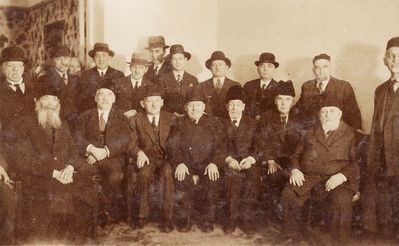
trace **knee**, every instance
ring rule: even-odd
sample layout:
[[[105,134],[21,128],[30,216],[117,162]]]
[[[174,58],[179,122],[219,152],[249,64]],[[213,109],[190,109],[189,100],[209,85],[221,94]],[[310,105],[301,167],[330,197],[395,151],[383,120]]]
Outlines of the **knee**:
[[[281,196],[283,204],[289,203],[291,201],[296,198],[296,193],[288,186],[284,188]]]
[[[121,171],[113,171],[108,174],[106,178],[109,185],[111,185],[113,187],[119,187],[120,184],[122,180],[123,175]]]
[[[169,163],[164,163],[164,165],[162,167],[161,172],[163,177],[172,177],[172,169]]]
[[[339,209],[348,208],[350,209],[352,206],[352,199],[354,194],[352,190],[346,189],[345,188],[341,189],[338,188],[338,189],[332,191],[330,195],[330,205],[331,207]]]
[[[138,172],[139,180],[141,182],[145,182],[149,180],[150,180],[152,174],[151,170],[148,165],[144,165],[144,166],[140,168]]]

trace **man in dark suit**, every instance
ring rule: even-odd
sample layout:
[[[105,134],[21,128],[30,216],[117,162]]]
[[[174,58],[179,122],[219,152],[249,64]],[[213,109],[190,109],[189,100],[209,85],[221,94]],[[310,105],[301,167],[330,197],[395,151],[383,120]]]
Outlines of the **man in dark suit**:
[[[214,223],[216,208],[216,203],[218,196],[218,190],[221,184],[219,176],[219,168],[224,162],[225,157],[222,150],[224,144],[222,128],[218,120],[208,115],[204,114],[206,97],[198,89],[188,92],[186,99],[186,108],[187,116],[182,117],[177,119],[176,123],[172,129],[166,146],[170,148],[170,162],[175,170],[176,200],[176,205],[177,219],[179,223],[178,231],[185,232],[191,230],[191,219],[194,215],[193,210],[195,202],[200,202],[199,206],[201,210],[198,217],[202,231],[209,232],[214,229]]]
[[[130,131],[128,121],[121,111],[113,107],[115,100],[115,96],[112,90],[102,87],[96,91],[95,101],[98,107],[86,111],[79,117],[74,135],[77,146],[81,156],[87,158],[87,163],[94,166],[101,178],[101,183],[109,203],[106,209],[111,220],[117,221],[122,219],[123,215],[120,208],[122,196],[120,187],[123,175],[123,168],[125,164],[125,158],[131,139]]]
[[[97,90],[103,86],[112,87],[113,81],[124,76],[124,73],[109,66],[111,60],[114,55],[113,51],[109,49],[108,44],[104,43],[96,43],[93,50],[90,50],[88,53],[90,57],[92,57],[96,65],[96,66],[82,73],[81,80],[79,88],[80,96],[79,103],[78,107],[80,112],[84,112],[85,110],[95,108],[96,106],[94,98]]]
[[[241,86],[233,86],[227,91],[226,100],[226,105],[229,115],[229,119],[223,119],[222,122],[226,136],[227,148],[225,162],[225,170],[227,190],[227,196],[229,215],[223,231],[227,233],[233,232],[238,224],[245,232],[252,233],[254,228],[253,211],[258,197],[261,179],[260,174],[259,152],[255,143],[257,128],[257,124],[255,120],[244,114],[244,92]]]
[[[339,107],[339,103],[331,101],[325,103],[320,110],[320,124],[315,125],[307,131],[303,141],[301,141],[291,159],[292,168],[289,181],[290,185],[285,188],[282,195],[284,215],[283,224],[283,229],[285,238],[292,242],[299,242],[302,238],[300,222],[301,222],[301,210],[305,202],[311,197],[319,199],[327,199],[329,208],[327,212],[327,221],[330,227],[329,231],[332,243],[341,245],[350,243],[352,214],[352,198],[358,190],[358,186],[360,174],[356,156],[355,133],[353,129],[341,120],[342,112]]]
[[[67,120],[68,124],[72,130],[74,128],[78,113],[77,105],[76,104],[78,90],[79,77],[74,75],[69,74],[68,69],[71,61],[70,52],[69,48],[65,46],[60,46],[55,49],[52,55],[52,59],[53,63],[52,67],[48,69],[45,74],[39,77],[37,81],[37,86],[51,86],[57,91],[57,95],[60,100],[61,106],[61,117]]]
[[[34,114],[34,85],[31,80],[24,75],[24,65],[25,59],[23,50],[18,47],[7,47],[2,50],[1,57],[1,66],[4,77],[0,82],[0,118],[2,126],[2,131],[10,133],[10,129],[17,125],[19,121],[18,119],[28,114]]]
[[[172,66],[172,71],[166,73],[159,76],[159,82],[162,92],[164,95],[164,109],[169,112],[173,113],[177,116],[183,116],[185,113],[184,106],[185,102],[184,102],[186,93],[194,87],[198,85],[198,81],[196,77],[188,73],[184,70],[187,62],[191,58],[191,54],[185,51],[183,46],[179,44],[171,46],[170,50],[170,54],[165,58]]]
[[[333,100],[337,102],[343,113],[342,120],[352,127],[352,128],[361,130],[362,126],[361,115],[353,89],[350,83],[346,81],[336,79],[330,75],[331,65],[330,63],[331,57],[325,54],[321,54],[314,57],[313,62],[313,72],[317,78],[306,82],[302,85],[300,98],[296,106],[305,116],[309,124],[315,124],[318,119],[318,113],[324,101]]]
[[[206,106],[206,112],[212,116],[218,117],[227,118],[228,116],[225,106],[225,102],[227,90],[232,86],[236,85],[240,85],[239,83],[230,79],[226,77],[226,73],[231,66],[231,61],[225,55],[222,51],[216,51],[212,53],[211,58],[207,60],[205,64],[207,68],[211,70],[213,78],[200,83],[201,90],[208,99]]]
[[[172,70],[172,68],[169,62],[165,60],[166,49],[170,47],[169,46],[165,44],[165,40],[163,36],[150,36],[148,39],[148,47],[145,48],[150,52],[152,59],[152,63],[148,70],[147,71],[144,77],[148,80],[158,85],[159,79],[160,76]]]
[[[160,191],[159,195],[162,202],[162,220],[160,226],[161,231],[166,232],[172,231],[174,227],[172,222],[173,212],[173,196],[174,186],[171,166],[167,160],[166,145],[166,140],[169,135],[170,129],[174,122],[174,115],[162,110],[163,102],[159,89],[155,87],[153,88],[148,87],[144,98],[141,103],[145,111],[139,113],[131,119],[130,123],[132,134],[132,146],[129,151],[132,158],[137,160],[138,176],[138,191],[140,199],[139,218],[139,228],[143,228],[148,220],[151,206],[150,199],[150,188],[152,183],[156,180],[160,187]],[[159,175],[154,174],[159,173]]]
[[[262,139],[260,147],[262,151],[262,162],[265,164],[266,170],[262,171],[262,175],[264,186],[266,191],[264,195],[266,199],[266,213],[269,221],[277,222],[277,207],[273,205],[278,203],[282,191],[286,185],[289,177],[288,171],[291,157],[304,134],[304,129],[301,115],[292,108],[294,104],[295,90],[291,81],[285,82],[281,81],[277,84],[275,94],[271,97],[274,97],[275,106],[262,114],[259,122],[260,134]]]
[[[115,91],[116,98],[115,105],[124,112],[124,115],[128,118],[132,117],[139,112],[144,111],[140,103],[144,97],[147,86],[151,85],[152,82],[143,77],[148,67],[149,63],[148,59],[146,55],[142,53],[134,52],[131,59],[130,66],[131,74],[125,77],[114,80],[113,90]]]
[[[397,218],[399,211],[399,203],[398,199],[399,189],[399,158],[398,154],[399,148],[399,134],[398,129],[399,123],[398,119],[399,105],[398,87],[399,73],[399,65],[398,61],[399,51],[399,37],[394,37],[388,41],[384,59],[384,63],[391,73],[391,77],[385,82],[377,87],[375,91],[374,102],[374,112],[370,137],[370,141],[365,182],[364,202],[365,220],[364,227],[366,234],[375,233],[384,240],[388,242],[398,243],[398,225]]]
[[[279,66],[279,63],[275,61],[275,56],[271,53],[262,53],[259,57],[258,61],[255,61],[255,65],[257,66],[257,70],[260,77],[259,79],[252,80],[245,83],[244,88],[246,99],[246,113],[256,120],[259,120],[262,113],[263,113],[267,110],[274,108],[274,97],[278,84],[273,78],[275,71]]]

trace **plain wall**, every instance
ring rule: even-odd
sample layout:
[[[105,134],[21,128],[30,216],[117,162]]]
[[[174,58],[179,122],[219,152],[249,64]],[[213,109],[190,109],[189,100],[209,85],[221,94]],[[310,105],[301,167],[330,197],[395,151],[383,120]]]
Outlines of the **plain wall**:
[[[228,76],[243,83],[258,76],[254,62],[262,52],[273,52],[280,64],[275,77],[277,81],[290,79],[294,82],[298,97],[302,83],[314,77],[311,70],[313,56],[322,53],[327,53],[332,57],[333,75],[338,78],[350,81],[354,89],[362,114],[364,129],[369,132],[373,108],[373,90],[390,76],[382,61],[387,40],[394,36],[399,36],[398,30],[395,26],[399,21],[399,5],[396,0],[377,1],[373,0],[333,0],[329,1],[307,0],[287,0],[277,1],[255,0],[199,0],[195,1],[177,0],[102,0],[104,5],[104,16],[103,31],[99,27],[97,31],[103,35],[103,41],[108,42],[117,54],[113,61],[114,65],[128,73],[126,63],[134,50],[142,50],[146,46],[147,36],[164,34],[168,45],[178,43],[183,44],[186,50],[192,53],[193,57],[188,64],[187,70],[198,77],[201,82],[212,75],[203,64],[214,50],[223,50],[233,63]]]

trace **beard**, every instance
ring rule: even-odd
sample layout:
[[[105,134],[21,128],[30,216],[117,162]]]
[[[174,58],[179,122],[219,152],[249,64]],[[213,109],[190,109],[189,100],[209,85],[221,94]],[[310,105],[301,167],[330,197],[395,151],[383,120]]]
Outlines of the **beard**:
[[[39,125],[45,129],[59,129],[61,126],[61,120],[59,115],[60,111],[60,104],[57,104],[56,108],[48,107],[44,107],[39,103],[37,104],[36,105],[36,111]]]
[[[322,128],[325,132],[332,130],[333,130],[333,131],[337,129],[340,123],[340,120],[325,120],[321,122]]]

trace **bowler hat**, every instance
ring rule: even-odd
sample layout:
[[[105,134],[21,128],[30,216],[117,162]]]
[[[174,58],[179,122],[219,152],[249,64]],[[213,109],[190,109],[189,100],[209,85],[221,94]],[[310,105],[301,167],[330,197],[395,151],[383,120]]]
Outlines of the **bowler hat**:
[[[138,52],[133,52],[132,54],[131,61],[126,63],[133,65],[150,65],[149,58],[146,54]]]
[[[275,96],[281,95],[285,95],[295,97],[295,90],[293,84],[291,80],[285,81],[287,82],[280,80],[282,81],[279,81]]]
[[[313,59],[313,63],[314,63],[318,60],[323,59],[330,61],[331,61],[331,59],[329,55],[323,53],[323,54],[316,55]]]
[[[54,49],[51,55],[52,58],[61,57],[69,57],[70,55],[70,49],[68,47],[64,46],[59,46],[55,48]]]
[[[231,100],[242,100],[240,101],[244,102],[245,95],[244,97],[244,91],[242,87],[238,85],[237,85],[230,87],[227,92],[226,97],[226,98],[225,102],[227,103]]]
[[[203,92],[198,86],[197,88],[190,90],[186,93],[185,102],[186,103],[188,103],[194,101],[201,101],[206,102],[207,100],[207,98]]]
[[[94,48],[88,52],[88,53],[90,57],[94,57],[95,53],[101,51],[106,52],[112,57],[114,56],[114,52],[113,51],[109,49],[109,47],[107,43],[96,43],[94,46]]]
[[[165,44],[165,40],[163,36],[150,36],[148,39],[148,47],[145,48],[148,50],[149,50],[153,48],[158,48],[160,47],[165,49],[170,47],[169,46]]]
[[[43,82],[45,83],[42,83],[38,86],[37,87],[36,91],[35,96],[37,99],[42,98],[40,97],[48,95],[51,96],[58,96],[57,90],[56,90],[54,86],[47,82]]]
[[[275,61],[275,55],[271,53],[269,53],[265,52],[267,53],[263,53],[259,56],[259,60],[257,61],[255,61],[255,65],[258,66],[263,63],[269,63],[274,64],[275,68],[277,68],[279,67],[279,63]]]
[[[336,107],[340,109],[342,109],[342,105],[336,100],[332,98],[328,98],[330,99],[323,100],[320,104],[320,109],[324,107]]]
[[[208,59],[205,64],[208,69],[210,69],[211,63],[215,60],[221,60],[225,61],[229,68],[231,66],[231,62],[229,58],[228,59],[222,51],[216,51],[212,53],[211,58]]]
[[[11,47],[4,48],[1,53],[1,57],[0,59],[1,63],[9,61],[18,61],[25,62],[24,51],[20,48],[15,46],[11,46]]]
[[[386,51],[387,50],[392,47],[399,47],[399,37],[393,37],[395,38],[391,38],[388,42],[386,47]]]
[[[176,45],[172,45],[170,48],[169,54],[166,57],[167,60],[170,60],[173,54],[181,53],[182,54],[188,59],[186,60],[190,60],[191,56],[191,54],[190,53],[185,51],[183,46],[180,44],[174,44]]]

